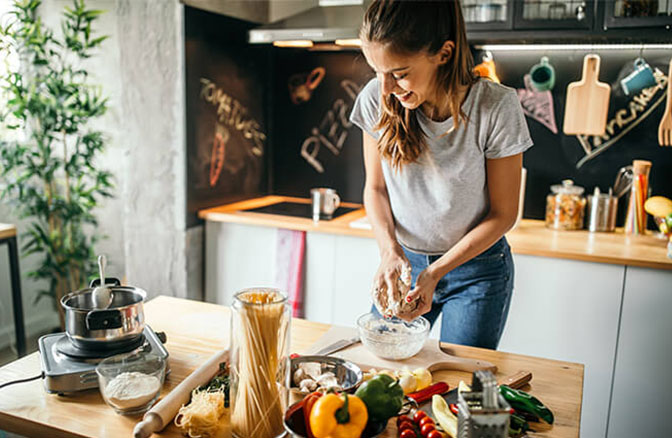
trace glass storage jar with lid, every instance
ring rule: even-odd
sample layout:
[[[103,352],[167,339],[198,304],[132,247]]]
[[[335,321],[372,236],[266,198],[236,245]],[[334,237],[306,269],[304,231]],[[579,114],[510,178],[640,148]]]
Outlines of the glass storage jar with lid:
[[[551,188],[552,193],[547,196],[545,221],[546,227],[559,230],[575,230],[583,228],[584,213],[586,201],[583,196],[584,188],[579,186],[575,186],[571,179],[562,180],[562,184],[552,185]]]

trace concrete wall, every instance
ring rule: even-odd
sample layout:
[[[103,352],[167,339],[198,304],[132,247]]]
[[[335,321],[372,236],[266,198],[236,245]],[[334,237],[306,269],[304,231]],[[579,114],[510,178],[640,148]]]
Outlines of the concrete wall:
[[[86,0],[89,8],[106,10],[96,25],[96,33],[109,35],[98,54],[86,62],[92,82],[102,85],[104,94],[109,96],[109,112],[96,123],[108,137],[107,150],[97,164],[110,170],[115,176],[115,198],[106,201],[97,214],[100,224],[98,232],[107,237],[96,246],[96,252],[108,254],[108,275],[121,277],[129,284],[145,289],[151,297],[159,294],[195,298],[200,297],[202,228],[185,231],[185,139],[183,6],[176,0]],[[45,300],[38,308],[30,305],[40,285],[23,277],[24,304],[29,334],[57,324],[56,315]],[[0,246],[0,348],[7,344],[12,331],[11,306],[6,250]],[[47,24],[58,32],[62,7],[71,5],[71,0],[51,0],[42,4],[40,12]],[[23,228],[26,222],[18,222],[6,205],[0,205],[0,222],[12,222]],[[22,274],[36,266],[36,259],[21,259]]]

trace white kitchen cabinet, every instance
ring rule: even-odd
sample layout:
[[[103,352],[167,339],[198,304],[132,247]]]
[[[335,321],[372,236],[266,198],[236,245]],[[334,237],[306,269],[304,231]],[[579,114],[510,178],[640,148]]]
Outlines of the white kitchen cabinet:
[[[304,271],[304,317],[312,321],[351,326],[355,326],[356,318],[369,310],[371,304],[369,290],[373,276],[379,264],[378,250],[374,239],[312,232],[306,234],[306,247]],[[275,269],[277,228],[206,221],[206,301],[229,305],[235,292],[244,288],[256,286],[275,286]]]
[[[514,292],[509,315],[499,350],[554,359],[581,363],[585,365],[584,386],[581,426],[581,437],[604,437],[606,433],[610,392],[616,347],[624,272],[624,266],[514,254],[515,268]]]
[[[274,279],[275,249],[277,229],[269,227],[255,226],[206,221],[205,264],[205,301],[226,305],[231,305],[233,295],[238,291],[245,288],[257,286],[274,286]]]
[[[672,406],[672,374],[670,365],[672,361],[672,271],[657,270],[633,267],[627,267],[625,281],[623,306],[616,359],[608,432],[608,438],[658,438],[670,435],[670,406]]]

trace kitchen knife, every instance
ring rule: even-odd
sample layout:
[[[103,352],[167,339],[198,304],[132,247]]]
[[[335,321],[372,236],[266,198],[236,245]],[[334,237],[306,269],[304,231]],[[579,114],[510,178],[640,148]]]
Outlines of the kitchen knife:
[[[526,384],[532,379],[532,373],[529,371],[519,371],[514,374],[504,378],[498,381],[498,385],[506,385],[512,388],[517,389],[522,388]],[[448,404],[456,404],[458,400],[458,386],[448,392],[444,397]]]
[[[321,349],[314,354],[316,355],[329,355],[359,342],[361,341],[358,335],[354,337],[349,339],[343,339],[335,342]]]

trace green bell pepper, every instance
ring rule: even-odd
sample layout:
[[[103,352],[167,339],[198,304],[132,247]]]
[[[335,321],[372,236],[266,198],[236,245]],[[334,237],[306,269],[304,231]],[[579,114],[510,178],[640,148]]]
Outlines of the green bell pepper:
[[[402,406],[404,397],[403,390],[398,381],[387,375],[383,374],[379,374],[362,384],[357,390],[355,395],[363,401],[367,408],[369,418],[373,421],[386,421],[390,418],[398,414]]]
[[[554,418],[553,413],[540,401],[535,397],[523,391],[514,389],[506,385],[499,385],[499,392],[503,397],[511,406],[514,410],[532,414],[549,424],[553,424]]]

